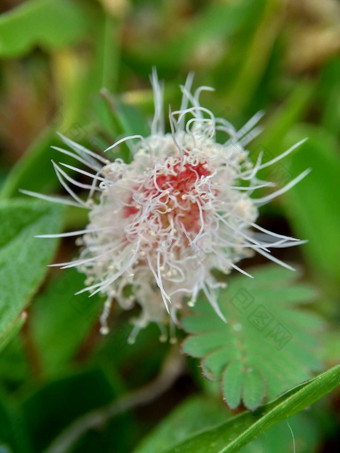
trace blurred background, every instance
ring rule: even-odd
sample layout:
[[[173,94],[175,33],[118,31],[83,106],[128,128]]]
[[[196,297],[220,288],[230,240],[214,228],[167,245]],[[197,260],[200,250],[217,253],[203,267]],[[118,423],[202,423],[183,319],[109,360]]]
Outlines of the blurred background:
[[[303,270],[306,280],[313,282],[320,294],[314,308],[328,323],[320,341],[326,368],[339,361],[340,339],[337,330],[340,319],[340,233],[339,183],[340,175],[340,3],[336,0],[37,0],[2,0],[0,8],[0,200],[20,197],[19,187],[45,193],[61,192],[50,161],[56,156],[49,146],[58,144],[57,131],[99,152],[126,134],[148,134],[148,125],[153,112],[153,98],[149,80],[152,67],[156,67],[160,78],[164,80],[166,105],[179,106],[181,92],[178,88],[191,70],[195,72],[195,85],[211,85],[216,91],[202,95],[203,103],[218,116],[225,117],[239,128],[259,110],[264,110],[263,132],[249,147],[253,160],[263,149],[265,161],[271,159],[299,140],[309,137],[301,148],[266,174],[281,186],[306,168],[312,167],[312,173],[295,188],[262,211],[261,225],[308,240],[308,244],[276,255],[299,265]],[[28,319],[21,333],[11,341],[0,355],[0,452],[80,451],[131,452],[146,434],[175,407],[183,418],[203,408],[215,422],[225,408],[207,399],[201,406],[197,395],[203,393],[212,399],[217,391],[202,380],[196,362],[188,362],[186,369],[161,397],[142,408],[127,411],[85,431],[65,450],[47,450],[62,430],[80,417],[151,381],[156,377],[169,350],[169,345],[159,343],[157,329],[150,327],[141,333],[134,347],[126,343],[131,326],[125,313],[113,314],[112,333],[107,339],[99,336],[97,319],[102,301],[72,296],[82,285],[83,277],[75,273],[52,271],[27,312]],[[296,452],[339,452],[340,392],[320,402],[291,421],[296,443]],[[243,450],[247,453],[293,451],[291,434],[286,424],[279,424]],[[73,209],[66,212],[65,229],[84,227],[86,214]],[[64,240],[55,261],[65,261],[75,253],[74,240]],[[244,265],[257,265],[263,262],[255,258]],[[146,446],[135,452],[158,452]]]

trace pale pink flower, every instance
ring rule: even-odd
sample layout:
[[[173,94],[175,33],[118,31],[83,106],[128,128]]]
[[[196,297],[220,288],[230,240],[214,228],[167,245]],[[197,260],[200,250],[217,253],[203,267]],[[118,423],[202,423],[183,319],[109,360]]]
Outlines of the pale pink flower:
[[[270,254],[270,249],[298,245],[301,241],[268,231],[256,224],[258,208],[284,192],[300,181],[309,171],[303,172],[283,188],[261,198],[251,196],[256,189],[274,185],[258,178],[258,172],[281,159],[294,150],[301,142],[269,162],[262,163],[262,153],[254,165],[250,160],[247,145],[258,132],[256,125],[262,114],[257,114],[238,132],[227,120],[218,117],[200,104],[201,92],[212,89],[204,86],[191,93],[192,75],[181,89],[183,94],[180,109],[169,113],[170,132],[166,132],[163,111],[163,89],[154,71],[152,78],[155,102],[155,112],[149,137],[129,136],[110,146],[108,150],[117,147],[123,142],[128,143],[133,157],[131,164],[118,159],[111,161],[64,137],[63,141],[72,151],[56,148],[61,152],[70,155],[85,166],[87,170],[64,164],[53,164],[60,182],[73,199],[68,200],[38,195],[42,198],[83,207],[89,210],[89,222],[85,230],[53,236],[82,235],[78,243],[82,247],[79,259],[68,263],[62,263],[62,268],[75,267],[86,275],[86,287],[78,292],[101,293],[107,297],[101,319],[101,332],[105,334],[109,331],[107,322],[112,301],[116,300],[122,308],[128,309],[137,303],[142,309],[141,316],[137,319],[129,341],[133,341],[139,329],[151,321],[158,323],[165,338],[164,322],[169,312],[171,320],[176,321],[176,313],[186,302],[190,307],[194,305],[200,291],[202,291],[219,316],[224,319],[217,302],[218,289],[224,285],[214,277],[212,271],[216,269],[228,274],[234,269],[248,275],[236,265],[241,259],[251,256],[256,252],[286,267],[290,267]],[[65,168],[90,177],[90,184],[81,183],[69,176]],[[84,200],[74,193],[70,184],[88,190],[88,198]],[[216,131],[225,136],[224,140],[217,142]]]

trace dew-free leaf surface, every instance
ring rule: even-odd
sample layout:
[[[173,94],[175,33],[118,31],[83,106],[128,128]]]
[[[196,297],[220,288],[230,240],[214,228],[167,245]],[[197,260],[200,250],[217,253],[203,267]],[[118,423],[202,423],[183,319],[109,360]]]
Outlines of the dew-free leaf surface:
[[[6,202],[0,203],[0,349],[18,329],[23,319],[22,313],[26,305],[37,289],[44,276],[57,244],[57,240],[49,239],[43,242],[33,236],[59,231],[61,227],[63,208],[54,205],[30,200]]]
[[[307,302],[315,297],[315,291],[309,286],[294,281],[295,273],[273,265],[249,271],[254,279],[236,276],[231,279],[229,287],[220,294],[219,305],[227,320],[226,324],[220,319],[207,301],[199,300],[193,310],[193,314],[183,318],[181,323],[184,329],[190,334],[183,343],[183,350],[186,354],[200,358],[203,375],[209,379],[220,381],[224,398],[230,408],[235,410],[242,402],[249,410],[254,410],[265,400],[269,400],[312,376],[312,371],[320,370],[320,364],[313,351],[316,345],[313,332],[321,327],[320,319],[306,310],[299,309],[298,305]]]
[[[220,401],[210,397],[202,396],[195,396],[189,398],[179,405],[144,438],[134,453],[147,453],[151,452],[164,453],[176,445],[205,431],[232,420],[231,413],[227,411]],[[293,452],[293,440],[290,427],[294,435],[294,441],[300,453],[314,453],[320,436],[320,431],[310,413],[302,412],[287,420],[282,421],[271,427],[263,434],[242,448],[242,453],[261,453],[275,451],[275,453],[286,453],[290,445]]]
[[[321,374],[309,382],[293,389],[271,403],[261,407],[254,412],[245,412],[237,416],[230,419],[216,427],[202,432],[167,450],[166,453],[232,453],[239,451],[251,441],[259,436],[274,424],[293,416],[318,400],[331,391],[340,384],[340,365],[339,365]]]

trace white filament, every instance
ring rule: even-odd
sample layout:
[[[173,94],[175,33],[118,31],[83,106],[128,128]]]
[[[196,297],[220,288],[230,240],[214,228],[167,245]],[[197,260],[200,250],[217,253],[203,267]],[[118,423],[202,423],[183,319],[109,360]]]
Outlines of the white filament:
[[[69,233],[41,235],[46,238],[82,235],[82,249],[79,259],[69,263],[59,263],[64,267],[76,267],[87,276],[86,287],[78,292],[88,291],[91,295],[99,292],[107,296],[101,319],[102,333],[109,333],[108,321],[111,305],[114,298],[126,310],[136,303],[143,309],[130,337],[132,343],[140,329],[152,320],[161,326],[169,312],[172,324],[176,322],[176,313],[183,305],[185,296],[189,298],[188,306],[193,306],[201,289],[218,315],[225,320],[217,301],[218,288],[226,283],[217,281],[212,272],[215,268],[227,274],[234,268],[249,277],[253,277],[235,264],[256,252],[285,267],[292,268],[270,254],[270,249],[297,245],[304,242],[286,236],[271,232],[256,224],[259,206],[282,194],[305,177],[309,170],[302,173],[281,189],[256,200],[249,197],[255,189],[273,185],[256,177],[258,172],[291,153],[301,142],[268,162],[262,163],[262,152],[254,166],[250,160],[245,145],[260,131],[256,125],[264,113],[260,112],[238,131],[225,119],[217,117],[210,111],[200,105],[200,94],[210,87],[201,87],[191,93],[192,75],[188,77],[185,86],[181,87],[183,96],[180,110],[170,112],[168,117],[171,133],[164,133],[163,89],[154,70],[151,79],[155,97],[155,113],[151,128],[151,135],[145,138],[139,135],[122,138],[104,151],[110,150],[129,140],[140,139],[131,143],[134,159],[129,165],[120,159],[111,161],[62,136],[62,140],[72,151],[56,148],[60,152],[70,156],[92,169],[94,173],[61,163],[64,168],[77,172],[90,179],[89,183],[78,182],[53,162],[57,176],[72,200],[24,192],[47,200],[90,209],[88,227],[84,230]],[[69,185],[89,190],[88,202],[84,201]],[[223,143],[216,142],[215,134],[218,129],[229,136]],[[161,327],[162,339],[167,336]]]

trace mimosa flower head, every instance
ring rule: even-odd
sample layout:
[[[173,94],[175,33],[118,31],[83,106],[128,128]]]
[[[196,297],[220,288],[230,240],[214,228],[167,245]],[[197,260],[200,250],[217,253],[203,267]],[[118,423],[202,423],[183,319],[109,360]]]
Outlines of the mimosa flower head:
[[[292,152],[301,142],[274,159],[262,164],[262,153],[254,164],[250,161],[247,145],[259,131],[256,125],[262,114],[255,115],[244,127],[237,131],[226,119],[217,117],[200,103],[201,92],[212,89],[204,86],[192,91],[192,74],[187,78],[186,85],[181,87],[182,101],[179,110],[170,111],[167,118],[169,133],[165,128],[163,89],[154,70],[151,79],[154,92],[155,112],[149,137],[135,135],[126,137],[107,148],[112,150],[125,141],[129,146],[133,159],[129,164],[120,159],[110,161],[65,137],[61,137],[70,150],[56,149],[71,156],[85,167],[80,168],[66,164],[53,164],[60,182],[72,198],[68,200],[39,195],[50,200],[83,207],[89,210],[89,222],[85,230],[62,235],[81,235],[77,242],[81,247],[80,257],[72,262],[60,264],[65,268],[75,267],[86,275],[85,287],[78,292],[88,291],[92,295],[98,293],[105,295],[106,300],[101,318],[101,333],[109,333],[108,318],[112,302],[117,301],[122,308],[129,309],[137,303],[141,308],[141,315],[137,320],[129,341],[134,339],[139,330],[150,322],[158,323],[165,339],[164,323],[168,319],[176,323],[176,313],[185,304],[193,306],[201,290],[220,318],[224,319],[217,302],[218,289],[226,283],[217,280],[212,271],[218,270],[228,274],[234,269],[247,275],[236,263],[256,252],[284,266],[289,267],[271,254],[270,248],[298,245],[301,241],[268,231],[256,224],[258,208],[284,192],[302,179],[308,171],[303,172],[284,187],[261,198],[252,196],[257,189],[274,185],[259,178],[257,173]],[[89,184],[79,182],[68,174],[67,169],[89,177]],[[72,185],[88,190],[87,200],[80,198],[72,189]],[[217,131],[222,140],[217,141]]]

